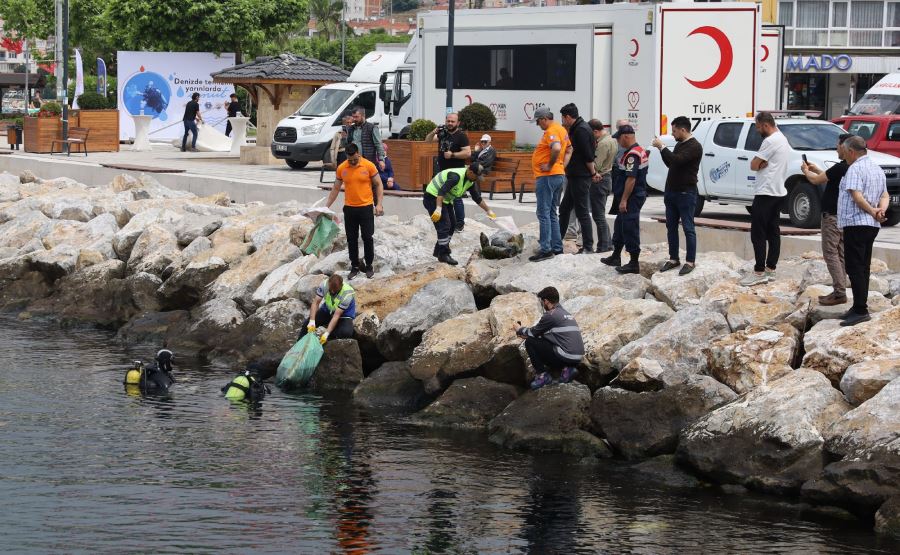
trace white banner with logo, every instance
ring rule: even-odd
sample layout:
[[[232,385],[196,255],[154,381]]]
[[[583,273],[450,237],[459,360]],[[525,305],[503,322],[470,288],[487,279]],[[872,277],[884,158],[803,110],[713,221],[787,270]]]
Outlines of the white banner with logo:
[[[78,97],[84,94],[84,86],[83,63],[81,54],[79,50],[75,48],[75,61],[76,77],[75,86],[72,104],[72,109],[78,109]]]
[[[217,84],[212,81],[211,74],[235,65],[234,53],[217,54],[200,52],[143,52],[121,51],[117,53],[118,69],[118,102],[120,118],[120,139],[127,140],[135,138],[133,115],[147,115],[153,118],[150,125],[150,139],[154,141],[181,138],[184,131],[182,122],[185,106],[195,92],[201,95],[199,100],[202,117],[207,124],[224,133],[227,121],[227,103],[234,88],[231,84]]]

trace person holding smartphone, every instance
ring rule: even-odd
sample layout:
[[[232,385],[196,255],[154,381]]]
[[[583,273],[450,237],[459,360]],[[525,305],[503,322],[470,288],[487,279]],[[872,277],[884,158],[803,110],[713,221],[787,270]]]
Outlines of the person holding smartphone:
[[[830,294],[818,297],[818,303],[824,307],[847,303],[846,290],[849,284],[844,265],[844,250],[843,231],[838,227],[837,216],[840,183],[849,169],[843,148],[844,142],[854,135],[847,133],[839,135],[837,151],[840,162],[825,170],[808,161],[804,153],[801,171],[809,182],[814,185],[826,185],[822,197],[821,240],[823,256],[832,280],[833,290]]]

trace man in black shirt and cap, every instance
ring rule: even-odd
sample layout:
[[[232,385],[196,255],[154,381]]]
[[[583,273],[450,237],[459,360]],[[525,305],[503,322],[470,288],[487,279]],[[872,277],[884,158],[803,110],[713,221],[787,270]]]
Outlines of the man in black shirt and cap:
[[[204,123],[200,112],[200,107],[199,102],[200,94],[196,92],[192,94],[191,99],[185,106],[185,111],[183,116],[184,132],[181,149],[182,153],[186,151],[186,144],[189,131],[193,134],[192,142],[190,150],[195,152],[198,133],[197,123]]]
[[[826,185],[822,198],[821,235],[823,256],[833,283],[833,293],[818,298],[819,305],[830,306],[847,303],[846,290],[849,281],[845,271],[843,235],[842,230],[838,227],[837,216],[838,199],[841,181],[848,170],[849,166],[845,160],[845,154],[843,144],[853,134],[841,134],[838,140],[837,151],[840,162],[825,170],[810,162],[801,163],[801,170],[812,185]]]

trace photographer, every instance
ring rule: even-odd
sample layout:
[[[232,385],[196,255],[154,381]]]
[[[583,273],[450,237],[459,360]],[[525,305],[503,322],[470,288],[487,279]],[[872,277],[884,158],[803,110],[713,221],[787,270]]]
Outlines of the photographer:
[[[448,169],[465,167],[471,156],[471,150],[467,135],[459,126],[459,118],[457,112],[446,115],[445,125],[437,127],[427,135],[425,141],[438,141],[438,173]],[[454,200],[454,210],[456,221],[456,231],[462,231],[464,227],[465,212],[462,197]]]

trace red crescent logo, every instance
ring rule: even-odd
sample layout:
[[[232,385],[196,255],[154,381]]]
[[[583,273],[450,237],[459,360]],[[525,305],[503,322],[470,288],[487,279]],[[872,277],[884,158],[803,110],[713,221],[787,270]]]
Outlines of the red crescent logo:
[[[766,61],[769,56],[770,52],[768,47],[765,45],[761,45],[762,50],[763,48],[764,54],[760,61],[762,62]]]
[[[730,42],[725,34],[717,28],[710,26],[701,26],[691,32],[688,36],[699,34],[707,35],[714,40],[720,51],[720,62],[716,71],[708,78],[701,81],[697,81],[686,78],[688,82],[697,88],[702,89],[709,89],[714,88],[721,84],[727,77],[731,70],[733,62],[733,50]]]
[[[639,52],[640,47],[638,41],[633,38],[629,41],[634,44],[634,51],[628,55],[633,58],[637,56]]]
[[[471,96],[466,94],[464,98],[466,98],[468,102],[468,104],[472,104],[473,100]]]

